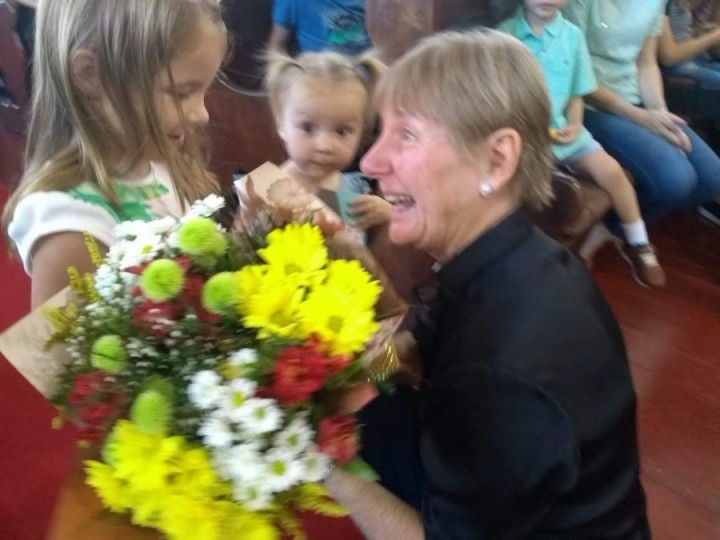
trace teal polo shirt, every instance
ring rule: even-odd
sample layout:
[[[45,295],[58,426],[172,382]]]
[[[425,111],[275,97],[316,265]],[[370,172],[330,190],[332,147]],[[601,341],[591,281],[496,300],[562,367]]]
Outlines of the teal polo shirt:
[[[581,29],[564,19],[560,13],[544,27],[541,37],[535,34],[526,20],[522,6],[513,16],[499,25],[498,29],[514,36],[529,48],[539,62],[544,73],[550,96],[552,109],[551,118],[551,128],[562,129],[567,125],[565,110],[571,98],[583,96],[593,92],[597,88],[590,57]],[[563,161],[574,154],[593,141],[590,133],[583,127],[581,133],[572,143],[564,145],[553,144],[553,153],[557,160]]]
[[[637,59],[646,39],[661,35],[666,0],[569,0],[563,10],[564,17],[584,31],[597,82],[634,105],[642,104],[638,78]]]

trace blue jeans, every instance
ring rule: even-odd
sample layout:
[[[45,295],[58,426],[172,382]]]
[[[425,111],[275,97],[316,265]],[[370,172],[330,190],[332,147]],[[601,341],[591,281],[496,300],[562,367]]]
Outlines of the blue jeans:
[[[661,68],[664,74],[687,77],[697,81],[700,85],[709,84],[713,86],[720,86],[720,62],[713,59],[709,55],[703,54],[689,60],[670,67]]]
[[[617,115],[601,111],[585,109],[585,126],[610,155],[631,173],[644,219],[650,221],[684,210],[694,208],[713,199],[720,193],[720,157],[692,130],[686,126],[684,130],[690,139],[693,149],[687,154],[653,132]]]

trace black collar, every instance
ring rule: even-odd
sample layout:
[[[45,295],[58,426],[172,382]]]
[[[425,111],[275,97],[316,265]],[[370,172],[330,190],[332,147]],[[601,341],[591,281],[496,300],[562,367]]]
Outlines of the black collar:
[[[458,254],[440,268],[437,274],[438,282],[441,289],[452,293],[457,293],[464,289],[473,276],[477,275],[485,267],[512,249],[532,232],[534,225],[526,210],[521,209],[512,213],[476,239]]]

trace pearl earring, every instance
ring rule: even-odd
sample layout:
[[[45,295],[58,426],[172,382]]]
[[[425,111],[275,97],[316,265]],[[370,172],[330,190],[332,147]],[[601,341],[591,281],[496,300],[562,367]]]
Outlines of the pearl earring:
[[[488,198],[493,195],[495,190],[493,186],[489,183],[488,182],[484,182],[479,185],[479,189],[480,195],[484,198]]]

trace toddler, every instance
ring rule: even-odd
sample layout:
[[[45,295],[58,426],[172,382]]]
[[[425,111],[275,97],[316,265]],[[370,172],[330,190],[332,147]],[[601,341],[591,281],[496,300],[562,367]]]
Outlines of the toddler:
[[[565,5],[565,0],[525,0],[513,16],[500,24],[500,29],[517,37],[532,51],[542,67],[545,75],[552,105],[551,134],[554,140],[553,152],[557,160],[568,165],[579,173],[588,175],[609,193],[625,237],[620,252],[631,266],[635,279],[645,286],[662,287],[666,281],[665,273],[659,264],[653,247],[649,242],[646,228],[641,216],[635,191],[620,165],[609,155],[583,126],[584,101],[583,96],[592,93],[596,87],[590,56],[581,30],[563,18],[559,10]]]
[[[342,173],[353,161],[364,135],[368,133],[374,121],[374,113],[371,100],[372,90],[384,67],[373,55],[367,54],[355,60],[335,52],[304,53],[294,59],[284,53],[269,51],[266,84],[278,134],[284,142],[289,158],[281,167],[284,172],[313,192],[323,189],[337,192],[342,213],[354,228],[363,231],[388,223],[391,205],[381,198],[371,193],[371,185],[361,173]],[[344,201],[348,201],[347,213],[343,210]]]

